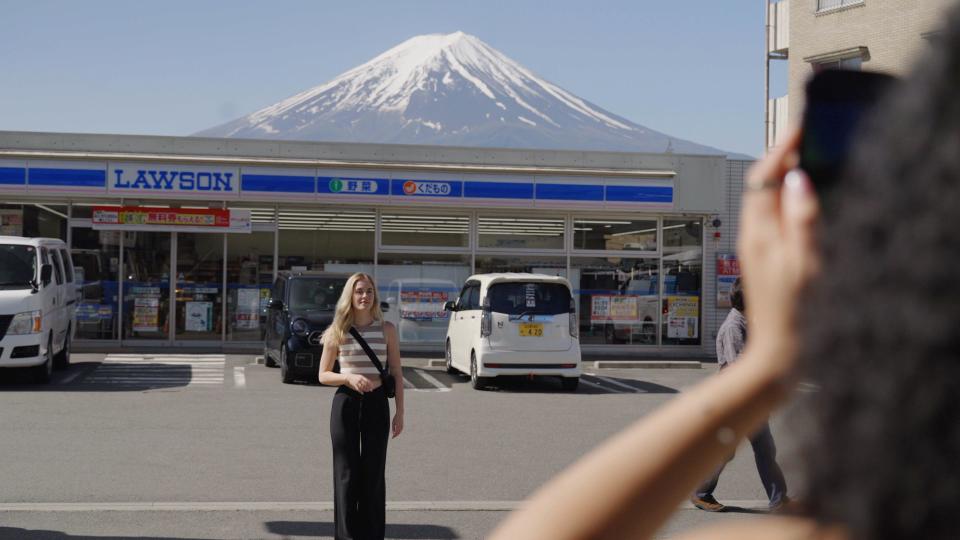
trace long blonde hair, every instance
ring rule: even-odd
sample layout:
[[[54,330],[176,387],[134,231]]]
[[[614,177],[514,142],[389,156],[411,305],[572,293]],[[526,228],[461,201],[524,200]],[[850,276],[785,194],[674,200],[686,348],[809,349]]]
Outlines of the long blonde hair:
[[[356,284],[362,280],[368,281],[374,289],[374,296],[370,312],[375,320],[382,321],[383,315],[380,306],[379,293],[373,278],[366,273],[358,272],[349,277],[338,300],[333,321],[322,334],[322,341],[324,345],[331,345],[339,347],[344,341],[353,323],[355,317],[352,298]]]

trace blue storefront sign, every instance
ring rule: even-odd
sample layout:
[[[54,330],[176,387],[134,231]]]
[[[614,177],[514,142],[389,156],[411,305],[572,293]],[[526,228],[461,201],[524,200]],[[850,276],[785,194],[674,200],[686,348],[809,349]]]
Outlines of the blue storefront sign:
[[[495,205],[497,201],[514,206],[530,203],[534,207],[548,208],[552,205],[565,208],[581,204],[586,208],[605,207],[657,207],[669,209],[675,205],[673,179],[638,178],[634,184],[618,180],[553,181],[533,178],[524,181],[396,178],[372,178],[324,175],[322,169],[241,168],[145,163],[110,163],[104,168],[54,167],[47,161],[22,168],[0,165],[0,185],[6,189],[26,189],[94,192],[98,190],[117,196],[140,196],[224,199],[277,197],[290,199],[302,196],[339,197],[374,196],[383,198],[381,202],[415,199],[435,200],[439,204],[473,200],[483,205]]]

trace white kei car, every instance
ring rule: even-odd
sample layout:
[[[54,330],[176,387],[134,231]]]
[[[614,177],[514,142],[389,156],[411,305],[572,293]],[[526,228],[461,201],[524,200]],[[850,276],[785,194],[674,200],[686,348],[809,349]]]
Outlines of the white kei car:
[[[473,388],[482,389],[488,385],[492,378],[502,376],[549,375],[561,377],[563,389],[569,391],[577,390],[581,370],[581,355],[578,336],[578,321],[570,283],[565,278],[541,274],[519,273],[476,274],[468,278],[456,302],[446,302],[445,309],[452,311],[446,337],[445,354],[447,371],[470,374]]]

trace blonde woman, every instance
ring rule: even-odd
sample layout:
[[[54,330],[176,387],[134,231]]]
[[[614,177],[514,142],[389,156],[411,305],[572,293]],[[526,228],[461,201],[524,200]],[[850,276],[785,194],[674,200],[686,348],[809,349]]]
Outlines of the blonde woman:
[[[350,332],[351,327],[355,328],[386,367],[396,380],[396,410],[392,423],[392,436],[397,437],[403,430],[404,404],[401,363],[397,330],[391,323],[383,321],[377,289],[372,278],[364,273],[355,273],[348,279],[337,305],[334,319],[323,335],[323,349],[318,379],[325,385],[339,386],[331,406],[330,429],[333,450],[335,535],[336,539],[384,539],[385,515],[385,468],[388,434],[391,430],[388,398],[381,382],[379,371]],[[339,363],[339,373],[334,370],[335,362]]]

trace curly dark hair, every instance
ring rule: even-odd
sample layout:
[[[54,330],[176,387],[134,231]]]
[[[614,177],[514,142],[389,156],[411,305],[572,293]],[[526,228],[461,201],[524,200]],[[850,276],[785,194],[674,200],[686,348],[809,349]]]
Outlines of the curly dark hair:
[[[819,521],[846,525],[853,540],[880,539],[960,539],[960,318],[960,193],[960,11],[952,10],[947,29],[906,81],[893,90],[863,131],[849,169],[824,210],[820,232],[823,260],[822,274],[810,288],[798,315],[801,327],[801,369],[821,387],[805,409],[811,435],[803,442],[802,454],[807,474],[806,510]]]

